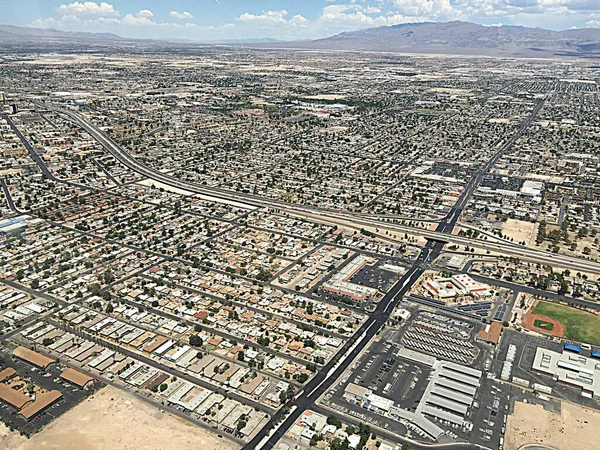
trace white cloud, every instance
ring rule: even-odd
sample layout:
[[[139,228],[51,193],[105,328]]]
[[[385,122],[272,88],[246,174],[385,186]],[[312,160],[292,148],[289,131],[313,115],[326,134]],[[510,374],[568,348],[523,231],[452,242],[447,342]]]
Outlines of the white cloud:
[[[452,6],[449,0],[393,0],[393,3],[399,13],[403,15],[411,17],[414,16],[427,17],[433,19],[440,17],[443,17],[456,15],[457,11]]]
[[[287,22],[291,25],[295,27],[303,27],[307,25],[310,21],[303,16],[301,15],[295,15]]]
[[[145,10],[140,10],[137,14],[138,17],[144,17],[149,19],[153,17],[154,16],[153,12],[147,9],[143,9]]]
[[[237,20],[241,22],[252,23],[275,24],[287,24],[287,21],[284,17],[288,14],[286,10],[274,11],[268,10],[270,11],[264,11],[259,15],[249,13],[245,13],[239,16]]]
[[[170,17],[175,18],[181,20],[188,20],[193,19],[193,15],[191,13],[184,11],[183,12],[171,11],[169,14]]]
[[[192,22],[193,16],[190,12],[169,11],[170,22],[161,23],[151,10],[146,9],[121,15],[110,3],[95,1],[67,2],[72,0],[65,0],[65,4],[57,8],[58,14],[53,17],[33,22],[32,26],[53,28],[76,31],[93,31],[112,32],[123,36],[163,38],[168,37],[184,37],[190,39],[212,39],[217,35],[225,38],[270,37],[285,39],[309,39],[325,37],[345,31],[413,22],[464,20],[487,24],[491,26],[513,24],[560,29],[585,26],[600,27],[600,0],[344,0],[323,0],[321,12],[316,18],[310,20],[304,16],[284,9],[263,11],[250,9],[233,19],[235,23],[217,24],[200,26]]]
[[[113,5],[105,2],[98,3],[92,2],[76,2],[60,5],[57,9],[62,16],[75,16],[79,15],[98,16],[118,16],[119,12],[114,9]]]
[[[123,18],[121,22],[126,25],[137,26],[151,26],[157,24],[149,18],[144,16],[140,16],[139,13],[136,15],[128,14]]]

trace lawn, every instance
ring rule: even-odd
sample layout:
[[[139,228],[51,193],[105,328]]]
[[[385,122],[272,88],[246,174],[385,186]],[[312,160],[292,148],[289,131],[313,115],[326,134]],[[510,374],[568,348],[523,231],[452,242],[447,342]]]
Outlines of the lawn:
[[[541,329],[548,331],[550,331],[554,328],[554,324],[553,323],[538,319],[537,318],[534,322],[534,326]]]
[[[565,337],[578,341],[596,345],[600,345],[600,318],[592,314],[568,307],[553,303],[545,302],[539,302],[534,309],[533,313],[539,315],[548,317],[556,320],[562,324],[565,328]]]

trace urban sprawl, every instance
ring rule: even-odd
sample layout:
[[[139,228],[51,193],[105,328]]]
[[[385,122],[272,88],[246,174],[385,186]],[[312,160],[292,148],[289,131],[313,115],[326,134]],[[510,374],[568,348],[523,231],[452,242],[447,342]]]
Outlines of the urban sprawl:
[[[240,449],[514,449],[536,442],[559,448],[553,425],[543,437],[534,422],[545,416],[564,424],[576,416],[578,425],[564,432],[574,450],[597,433],[600,413],[600,68],[591,62],[240,49],[207,47],[181,54],[115,51],[62,54],[7,53],[0,58],[0,421],[28,438],[109,386],[143,400],[157,410],[182,418]]]

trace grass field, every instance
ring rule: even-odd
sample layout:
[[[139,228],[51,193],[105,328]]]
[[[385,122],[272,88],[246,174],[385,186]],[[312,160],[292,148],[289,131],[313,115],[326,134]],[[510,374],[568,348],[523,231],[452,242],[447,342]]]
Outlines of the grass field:
[[[540,301],[534,309],[533,313],[539,315],[548,317],[556,320],[562,324],[565,328],[565,337],[578,341],[598,345],[600,345],[600,317],[572,308],[557,304]]]
[[[554,324],[543,320],[537,319],[534,322],[534,326],[541,329],[549,331],[553,330],[554,326]]]

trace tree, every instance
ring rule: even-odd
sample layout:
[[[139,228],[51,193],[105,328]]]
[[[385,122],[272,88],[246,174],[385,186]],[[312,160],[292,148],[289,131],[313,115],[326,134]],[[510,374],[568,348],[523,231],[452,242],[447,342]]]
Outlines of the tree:
[[[330,415],[327,419],[327,424],[332,425],[333,425],[338,429],[340,429],[342,427],[342,423],[340,419],[334,415]]]
[[[112,313],[114,309],[112,303],[108,303],[106,307],[106,313]]]
[[[408,444],[403,444],[401,448],[401,450],[411,450],[411,445],[407,443]]]
[[[166,383],[164,383],[160,385],[160,391],[163,392],[168,388],[166,387],[168,387]]]
[[[349,446],[349,441],[346,439],[343,440],[338,437],[338,438],[333,439],[330,444],[330,449],[333,450],[348,450]]]
[[[190,335],[189,339],[189,343],[191,346],[198,347],[202,346],[203,342],[201,338],[199,336],[195,335]]]

